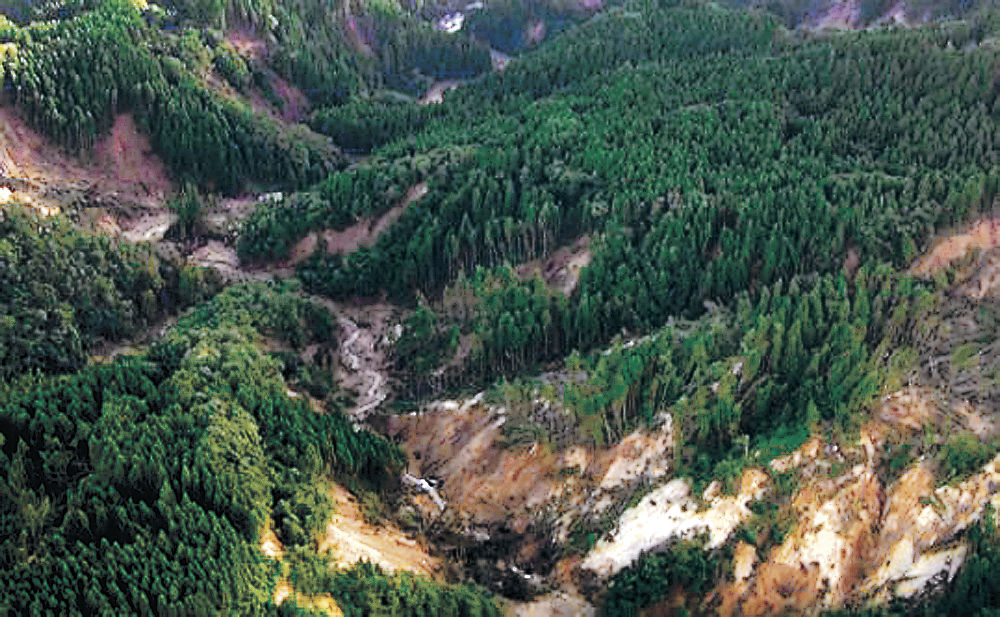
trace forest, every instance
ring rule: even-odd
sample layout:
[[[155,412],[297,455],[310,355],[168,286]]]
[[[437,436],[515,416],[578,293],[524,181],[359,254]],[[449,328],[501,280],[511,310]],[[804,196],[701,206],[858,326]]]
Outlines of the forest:
[[[0,393],[0,492],[3,496],[2,593],[0,607],[8,614],[109,614],[208,615],[235,611],[241,614],[282,614],[272,601],[280,565],[257,554],[258,536],[269,519],[285,547],[309,547],[332,506],[315,481],[326,474],[342,474],[380,491],[402,464],[401,452],[379,435],[357,430],[336,406],[318,415],[304,398],[289,398],[280,360],[261,351],[261,336],[277,337],[296,347],[328,339],[332,318],[326,310],[294,294],[293,287],[232,287],[187,314],[145,353],[55,376],[31,373],[9,380]],[[355,615],[371,615],[366,598],[414,598],[406,589],[416,585],[427,597],[403,615],[435,613],[442,600],[459,615],[494,614],[490,599],[474,588],[438,591],[437,584],[417,578],[398,580],[364,570],[316,573],[310,587],[348,598],[359,593]]]
[[[163,207],[180,218],[162,242],[132,242],[85,228],[75,214],[44,216],[29,204],[0,203],[0,615],[322,615],[322,609],[274,599],[290,579],[298,595],[331,598],[345,615],[499,616],[504,605],[465,542],[481,532],[448,511],[447,550],[472,556],[435,579],[366,562],[335,568],[317,542],[335,509],[325,483],[336,480],[381,508],[374,516],[401,519],[401,476],[416,464],[404,447],[379,433],[388,416],[481,393],[506,411],[497,429],[511,454],[609,451],[638,431],[671,430],[672,448],[661,457],[697,498],[717,480],[724,496],[736,495],[745,469],[766,469],[775,503],[748,501],[750,517],[723,546],[708,549],[703,536],[667,542],[581,592],[602,616],[649,614],[671,602],[697,615],[715,609],[712,590],[728,579],[736,540],[766,554],[791,533],[795,475],[780,475],[770,465],[817,436],[834,445],[854,443],[887,395],[915,384],[994,415],[1000,398],[999,304],[958,290],[997,256],[974,252],[928,276],[910,266],[942,235],[996,211],[1000,188],[1000,13],[987,4],[910,2],[907,28],[882,24],[894,3],[859,2],[857,32],[811,29],[828,4],[798,1],[623,0],[605,3],[505,0],[470,9],[459,34],[433,26],[453,3],[292,0],[57,0],[0,3],[0,102],[67,155],[88,161],[121,114],[131,114],[177,188]],[[836,608],[829,615],[997,614],[998,524],[990,511],[948,538],[968,548],[963,567],[916,602]],[[886,492],[917,462],[951,488],[977,474],[1000,450],[999,439],[938,428],[888,437],[874,471]],[[367,335],[390,393],[369,425],[350,415],[339,343],[348,322]],[[251,205],[230,238],[211,237],[233,255],[227,276],[192,257],[209,242],[199,218],[228,199]],[[563,540],[523,549],[577,559],[614,534],[614,520],[581,514]],[[330,249],[323,237],[366,227],[372,241]],[[621,512],[654,486],[620,486],[611,512]],[[262,534],[272,532],[286,552],[280,560],[260,553]],[[396,321],[374,333],[383,306]],[[426,104],[425,95],[447,85],[441,103]],[[317,249],[297,255],[310,237]]]

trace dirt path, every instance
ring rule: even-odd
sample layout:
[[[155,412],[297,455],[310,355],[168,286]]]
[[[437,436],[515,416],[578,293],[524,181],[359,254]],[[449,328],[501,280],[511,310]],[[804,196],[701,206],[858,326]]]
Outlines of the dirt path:
[[[311,257],[317,249],[320,237],[325,242],[327,252],[334,254],[348,254],[361,248],[373,246],[381,235],[400,218],[408,207],[426,195],[428,191],[427,182],[420,182],[410,187],[400,202],[376,219],[366,218],[343,230],[328,230],[311,233],[299,240],[292,249],[287,264],[293,266]]]
[[[389,572],[403,570],[434,577],[441,564],[439,559],[429,554],[425,548],[392,525],[382,525],[374,527],[365,522],[353,495],[337,484],[332,484],[330,489],[336,512],[328,525],[326,534],[319,542],[319,552],[330,550],[335,557],[334,563],[339,566],[350,566],[361,560],[366,560],[379,565]]]

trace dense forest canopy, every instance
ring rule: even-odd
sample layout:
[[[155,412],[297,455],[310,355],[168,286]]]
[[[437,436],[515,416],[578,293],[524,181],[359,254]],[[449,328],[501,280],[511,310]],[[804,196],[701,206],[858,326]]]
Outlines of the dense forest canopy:
[[[447,3],[275,0],[57,0],[0,3],[0,103],[69,155],[88,161],[121,114],[131,114],[179,188],[169,203],[180,220],[162,245],[102,235],[75,216],[50,215],[6,197],[0,208],[0,614],[313,615],[324,611],[275,599],[290,577],[303,597],[331,597],[344,615],[500,615],[499,602],[475,582],[482,555],[434,579],[364,563],[334,568],[317,543],[335,508],[325,484],[332,478],[352,488],[376,519],[387,516],[410,460],[404,450],[347,412],[351,400],[336,380],[361,360],[334,362],[345,322],[341,303],[389,303],[402,314],[398,331],[375,341],[402,409],[475,388],[506,401],[503,434],[512,448],[527,439],[542,450],[610,448],[637,430],[670,426],[673,447],[662,456],[699,493],[716,479],[732,494],[745,468],[764,468],[818,434],[834,444],[855,440],[881,397],[915,383],[994,412],[1000,400],[1000,352],[994,351],[1000,307],[994,299],[955,292],[970,270],[993,260],[974,253],[929,277],[909,267],[939,233],[995,211],[1000,183],[1000,20],[989,5],[910,2],[904,9],[924,26],[831,33],[809,28],[830,7],[826,3],[629,0],[609,3],[507,0],[460,8]],[[721,549],[692,538],[650,550],[587,593],[604,615],[630,615],[666,605],[707,612],[739,539],[764,555],[790,533],[794,476],[774,475],[773,504],[751,503],[753,516]],[[961,571],[922,601],[849,614],[992,614],[999,609],[997,523],[990,513],[953,536],[969,549]],[[946,430],[891,438],[878,471],[887,486],[918,461],[953,485],[973,475],[998,453],[998,441]],[[204,249],[202,195],[252,204],[234,237],[210,239],[241,259],[225,265],[233,278],[270,280],[225,286],[223,276],[179,255]],[[575,557],[609,532],[608,516],[575,520],[566,546],[531,548]],[[896,4],[860,2],[854,26],[876,25]],[[468,12],[464,30],[444,33],[433,20],[458,9]],[[91,354],[136,339],[156,326],[163,331],[110,359]],[[264,557],[260,537],[272,531],[285,557]],[[446,532],[452,555],[476,554]],[[246,195],[279,190],[254,204]],[[653,487],[630,487],[625,501]]]

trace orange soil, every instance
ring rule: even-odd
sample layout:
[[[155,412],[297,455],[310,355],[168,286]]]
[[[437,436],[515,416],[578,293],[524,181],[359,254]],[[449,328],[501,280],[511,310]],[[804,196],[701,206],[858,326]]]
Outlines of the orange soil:
[[[728,584],[722,593],[722,601],[718,610],[719,616],[732,615],[777,615],[789,612],[797,613],[813,606],[818,598],[817,588],[819,569],[813,565],[796,567],[786,564],[767,563],[758,568],[756,578],[752,584],[753,592],[749,596],[744,595],[750,585],[745,581]]]
[[[928,254],[921,257],[910,267],[910,272],[919,275],[930,275],[964,256],[968,252],[973,249],[987,250],[993,248],[1000,247],[1000,219],[988,219],[984,218],[977,221],[964,231],[939,239]]]
[[[335,563],[340,566],[350,566],[363,559],[379,565],[389,571],[405,570],[433,577],[440,567],[440,560],[429,554],[423,546],[392,525],[371,526],[363,520],[355,498],[341,486],[332,483],[330,491],[335,505],[335,512],[318,547],[320,552],[331,550],[335,558]]]
[[[459,409],[438,409],[415,415],[397,415],[389,419],[387,433],[399,437],[410,458],[410,472],[419,477],[433,476],[441,481],[440,493],[447,503],[449,511],[476,524],[502,523],[517,533],[525,533],[544,507],[557,502],[568,508],[581,507],[593,495],[605,490],[612,491],[642,477],[655,478],[667,475],[672,441],[669,431],[633,433],[614,446],[601,448],[572,446],[555,453],[550,447],[536,443],[515,450],[503,447],[502,418],[478,405],[466,405]],[[437,517],[437,509],[427,506],[423,514]]]
[[[930,388],[909,387],[886,397],[874,411],[876,419],[862,427],[859,444],[867,462],[836,478],[828,477],[819,439],[813,438],[796,453],[771,462],[776,470],[798,469],[803,476],[790,505],[796,520],[793,532],[759,566],[753,566],[754,556],[738,549],[734,554],[734,580],[721,584],[717,590],[721,600],[719,614],[748,616],[793,613],[888,593],[921,555],[929,555],[977,516],[981,505],[993,498],[996,488],[989,473],[978,474],[955,488],[937,489],[932,467],[926,463],[916,463],[886,487],[873,471],[885,441],[900,432],[912,434],[926,425],[958,421],[959,428],[987,436],[995,429],[991,421],[965,402],[948,406],[936,399]],[[940,503],[936,506],[928,505],[933,500]]]
[[[70,155],[30,128],[13,108],[0,108],[0,175],[25,180],[24,188],[16,188],[15,195],[40,206],[64,206],[66,190],[87,194],[115,203],[130,203],[146,207],[160,207],[172,186],[163,163],[152,151],[148,139],[138,131],[134,121],[128,113],[117,116],[109,135],[96,144],[93,153],[83,159]]]

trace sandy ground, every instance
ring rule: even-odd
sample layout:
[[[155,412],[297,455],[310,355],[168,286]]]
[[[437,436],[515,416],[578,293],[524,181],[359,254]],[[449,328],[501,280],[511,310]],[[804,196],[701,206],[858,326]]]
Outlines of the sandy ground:
[[[331,482],[330,491],[335,509],[324,536],[320,538],[318,548],[321,553],[328,552],[333,558],[331,564],[340,567],[349,567],[362,560],[377,564],[387,571],[409,571],[420,575],[436,576],[441,564],[439,559],[431,555],[416,541],[407,536],[391,524],[374,527],[364,522],[354,497],[341,486]],[[301,594],[294,589],[294,580],[284,579],[277,584],[272,601],[279,606],[286,602],[306,608],[317,609],[332,617],[338,617],[343,614],[335,600],[328,594],[311,595]],[[271,528],[266,527],[260,539],[261,552],[268,558],[280,561],[284,558],[284,549]]]
[[[16,196],[44,206],[64,206],[80,198],[117,204],[127,204],[156,209],[161,208],[165,197],[172,189],[172,183],[161,160],[153,153],[147,138],[139,132],[131,115],[118,115],[109,134],[97,143],[92,153],[79,157],[68,154],[28,126],[13,108],[0,108],[0,176],[19,179],[15,191]]]
[[[530,602],[506,601],[504,608],[504,617],[596,617],[597,611],[595,607],[589,603],[578,593],[574,591],[560,591],[552,592]]]
[[[337,565],[349,566],[363,559],[379,565],[389,571],[408,571],[429,576],[435,576],[441,564],[439,559],[429,554],[422,545],[391,525],[371,526],[364,522],[354,496],[337,484],[332,484],[330,489],[336,512],[328,525],[326,534],[319,542],[319,552],[331,551]]]
[[[421,182],[410,187],[400,202],[376,219],[366,218],[343,230],[328,230],[310,233],[295,244],[291,251],[287,265],[293,266],[309,258],[317,249],[320,237],[326,244],[326,250],[333,254],[348,254],[360,248],[373,246],[380,236],[403,215],[406,208],[426,195],[428,190],[427,182]]]
[[[768,476],[760,469],[748,468],[742,474],[739,494],[734,496],[715,496],[707,509],[702,510],[690,495],[690,484],[684,479],[674,479],[652,492],[623,514],[614,533],[609,538],[600,540],[582,563],[582,567],[604,577],[611,576],[632,563],[643,553],[654,549],[673,538],[683,537],[690,538],[702,533],[709,533],[709,548],[716,548],[725,543],[737,526],[752,514],[746,506],[752,501],[759,499],[768,485]]]

